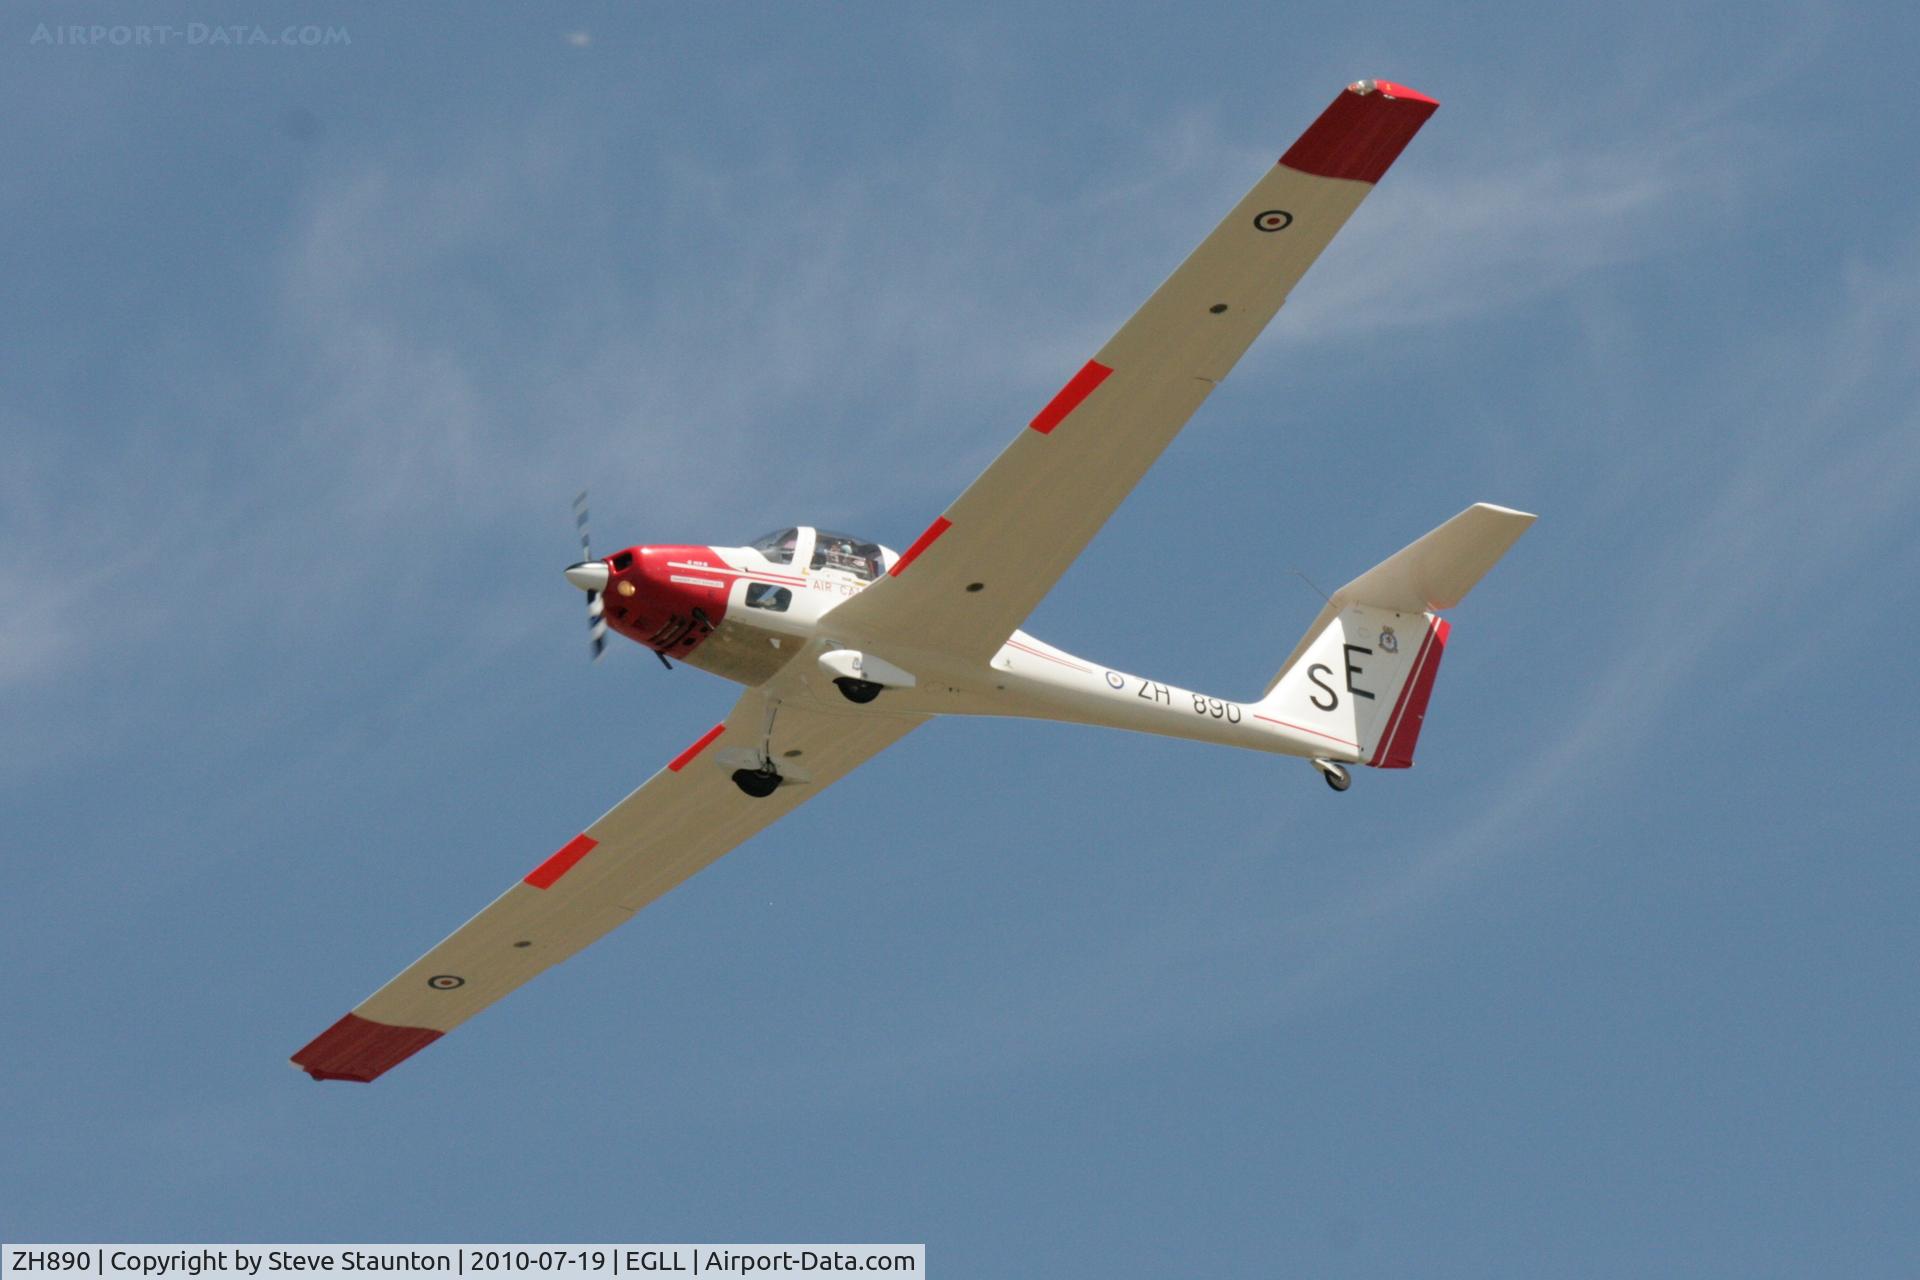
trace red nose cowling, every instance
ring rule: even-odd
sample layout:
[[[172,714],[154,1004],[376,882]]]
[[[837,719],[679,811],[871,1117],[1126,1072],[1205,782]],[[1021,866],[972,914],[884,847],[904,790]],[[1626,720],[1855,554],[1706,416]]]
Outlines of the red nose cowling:
[[[729,588],[736,575],[712,548],[705,546],[650,546],[629,548],[605,559],[611,573],[603,598],[605,619],[613,630],[668,657],[684,657],[698,647],[724,619]]]

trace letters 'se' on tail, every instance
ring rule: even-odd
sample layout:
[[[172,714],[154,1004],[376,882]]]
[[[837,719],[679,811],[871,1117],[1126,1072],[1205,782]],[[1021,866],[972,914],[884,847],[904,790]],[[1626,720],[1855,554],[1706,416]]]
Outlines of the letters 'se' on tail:
[[[1533,515],[1485,503],[1472,506],[1339,589],[1275,676],[1259,707],[1264,714],[1327,740],[1329,758],[1385,768],[1409,768],[1450,627],[1437,613],[1458,604],[1537,518]]]

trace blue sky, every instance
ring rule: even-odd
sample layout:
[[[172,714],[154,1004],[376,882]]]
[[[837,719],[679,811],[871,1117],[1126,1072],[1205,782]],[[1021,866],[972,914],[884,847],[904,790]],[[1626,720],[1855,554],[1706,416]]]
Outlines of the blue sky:
[[[8,1239],[464,1240],[924,1240],[938,1275],[1910,1275],[1920,1263],[1915,743],[1904,640],[1920,626],[1920,189],[1908,88],[1920,21],[1894,6],[1042,6],[584,5],[508,15],[339,4],[226,11],[152,3],[7,7],[0,235],[0,839],[6,852],[0,1231]],[[739,542],[780,523],[815,522],[906,546],[1349,80],[1371,74],[1432,92],[1444,106],[1236,371],[1028,625],[1073,652],[1228,696],[1257,691],[1319,606],[1291,569],[1334,586],[1476,499],[1539,511],[1543,520],[1461,609],[1414,771],[1364,774],[1340,797],[1297,762],[1060,726],[961,721],[931,726],[570,962],[369,1088],[311,1085],[285,1057],[716,721],[732,688],[625,647],[586,663],[568,501],[590,485],[600,542]],[[323,48],[47,47],[37,24],[255,21],[343,26],[350,43]]]

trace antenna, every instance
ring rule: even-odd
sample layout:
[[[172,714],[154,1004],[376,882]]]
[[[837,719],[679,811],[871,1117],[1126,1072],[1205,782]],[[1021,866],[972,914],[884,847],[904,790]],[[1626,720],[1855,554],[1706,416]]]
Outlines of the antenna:
[[[1331,598],[1306,576],[1303,572],[1296,568],[1292,568],[1290,572],[1297,576],[1317,594],[1330,606],[1333,604]]]

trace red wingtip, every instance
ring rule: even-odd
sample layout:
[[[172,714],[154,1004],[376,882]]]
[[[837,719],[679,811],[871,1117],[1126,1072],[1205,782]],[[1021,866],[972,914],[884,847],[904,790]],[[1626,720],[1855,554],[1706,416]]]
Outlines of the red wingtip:
[[[439,1038],[444,1033],[430,1029],[383,1024],[349,1013],[292,1056],[292,1061],[316,1080],[339,1080],[369,1082]]]
[[[1377,79],[1373,84],[1378,91],[1391,98],[1428,104],[1436,109],[1439,105],[1438,100],[1408,87]]]
[[[1345,89],[1283,156],[1279,163],[1311,175],[1376,183],[1439,105],[1437,100],[1403,86],[1384,81],[1361,80]]]

